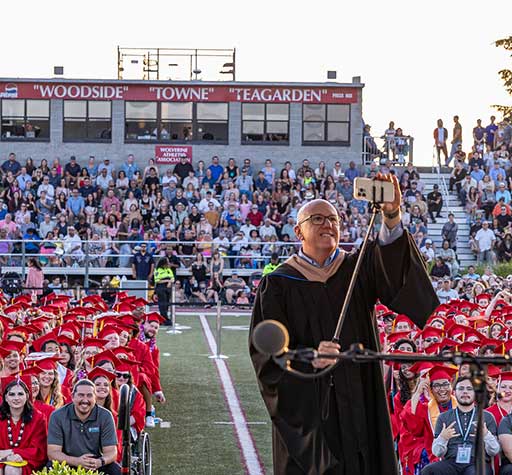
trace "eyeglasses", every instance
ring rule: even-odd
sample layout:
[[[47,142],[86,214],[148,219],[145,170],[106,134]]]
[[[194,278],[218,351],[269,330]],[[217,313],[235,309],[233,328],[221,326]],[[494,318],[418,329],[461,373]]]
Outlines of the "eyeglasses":
[[[130,373],[125,373],[117,372],[115,373],[117,378],[129,379],[130,377]]]
[[[298,223],[300,225],[304,223],[309,220],[313,225],[317,226],[321,226],[325,224],[326,220],[328,220],[330,224],[334,226],[338,226],[339,224],[339,220],[338,216],[334,215],[327,216],[316,214],[314,214],[305,219]]]
[[[426,337],[424,341],[427,343],[435,343],[439,341],[439,339],[435,337],[430,338],[429,336],[427,339]]]
[[[446,383],[435,383],[431,385],[432,389],[437,390],[442,389],[446,389],[450,388],[450,383],[448,382],[444,382]]]

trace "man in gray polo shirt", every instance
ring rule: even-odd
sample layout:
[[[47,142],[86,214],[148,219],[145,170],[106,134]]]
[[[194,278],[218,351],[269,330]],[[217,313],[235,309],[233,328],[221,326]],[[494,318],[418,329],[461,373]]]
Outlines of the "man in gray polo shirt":
[[[108,475],[121,475],[121,467],[115,462],[117,457],[117,439],[114,421],[111,412],[96,404],[96,395],[94,383],[84,378],[75,384],[72,395],[72,402],[53,412],[50,418],[48,430],[48,457],[50,462],[56,460],[60,462],[64,461],[69,465],[75,467],[81,466],[87,469],[97,470]]]
[[[455,396],[457,400],[457,407],[441,414],[437,420],[435,430],[435,438],[432,445],[432,453],[437,457],[443,457],[441,461],[428,465],[421,471],[421,475],[446,475],[450,474],[475,475],[475,461],[476,423],[477,417],[475,403],[475,392],[470,378],[465,376],[458,378],[455,384]],[[500,447],[497,437],[497,429],[494,417],[484,410],[484,441],[486,457],[486,471],[487,475],[492,475],[491,458],[499,453]]]

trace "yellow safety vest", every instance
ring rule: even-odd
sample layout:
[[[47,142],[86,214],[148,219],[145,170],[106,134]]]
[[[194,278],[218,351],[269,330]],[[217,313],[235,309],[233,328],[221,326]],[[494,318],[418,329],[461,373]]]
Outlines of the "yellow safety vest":
[[[174,276],[173,272],[171,268],[156,268],[154,272],[154,277],[155,285],[159,283],[160,281],[165,280],[169,280],[174,278]]]

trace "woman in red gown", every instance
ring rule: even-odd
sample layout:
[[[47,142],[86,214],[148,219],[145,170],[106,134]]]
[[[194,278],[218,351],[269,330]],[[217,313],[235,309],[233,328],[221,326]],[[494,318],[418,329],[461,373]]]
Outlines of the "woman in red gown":
[[[32,471],[41,468],[46,462],[46,455],[47,439],[46,424],[43,416],[39,411],[35,410],[30,399],[30,392],[26,383],[19,379],[14,379],[6,384],[2,384],[3,390],[3,401],[0,407],[0,459],[4,475],[30,475]],[[12,466],[5,462],[26,462],[25,466],[19,467]]]

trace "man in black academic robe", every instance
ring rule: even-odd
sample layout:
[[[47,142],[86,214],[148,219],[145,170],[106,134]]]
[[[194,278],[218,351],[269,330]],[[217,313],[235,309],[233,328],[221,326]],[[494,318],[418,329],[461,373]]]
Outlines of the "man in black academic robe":
[[[308,474],[365,475],[394,475],[398,474],[381,367],[378,363],[355,363],[344,361],[329,375],[317,380],[302,380],[285,372],[269,357],[257,352],[252,343],[253,328],[264,319],[273,319],[282,322],[290,333],[290,349],[303,347],[320,348],[333,337],[342,305],[356,261],[357,255],[344,255],[336,249],[336,241],[334,251],[322,266],[311,265],[312,257],[302,252],[263,278],[259,286],[253,311],[250,335],[250,352],[262,395],[272,420],[274,475]],[[373,308],[377,298],[396,312],[406,314],[421,328],[438,303],[427,274],[423,260],[411,236],[401,228],[399,211],[385,215],[384,224],[391,223],[398,238],[388,238],[389,245],[370,243],[359,273],[340,338],[341,350],[347,350],[352,343],[360,343],[373,351],[379,348]],[[293,367],[305,372],[316,371],[309,365],[293,363]],[[304,248],[311,236],[302,239],[300,226],[295,228]],[[298,222],[305,222],[313,216],[299,212]],[[400,202],[400,195],[395,182],[396,204]]]

